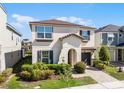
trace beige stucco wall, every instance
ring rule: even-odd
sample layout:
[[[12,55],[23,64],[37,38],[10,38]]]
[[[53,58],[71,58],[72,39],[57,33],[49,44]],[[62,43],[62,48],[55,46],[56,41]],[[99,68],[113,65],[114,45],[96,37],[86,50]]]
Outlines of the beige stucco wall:
[[[85,30],[83,31],[87,30],[85,31],[90,30],[91,35],[90,36],[90,40],[87,42],[83,43],[83,45],[81,46],[86,47],[94,47],[95,45],[94,41],[95,43],[95,33],[93,29],[89,29],[76,27],[70,27],[58,26],[54,26],[53,29],[53,41],[52,42],[54,42],[54,40],[55,40],[70,33],[74,33],[78,35],[79,35],[79,31],[81,30]],[[35,26],[32,26],[32,42],[35,41],[36,37]]]
[[[14,52],[16,51],[20,51],[21,49],[21,37],[9,29],[8,30],[6,26],[7,20],[7,15],[0,6],[0,43],[1,47],[0,52],[1,50],[0,59],[0,71],[2,71],[6,68],[6,63],[8,61],[10,61],[10,63],[8,63],[7,64],[9,64],[9,66],[11,66],[17,62],[21,57],[21,54],[18,54],[21,52]],[[7,56],[5,60],[5,54],[6,54],[10,53],[10,55],[12,51],[14,58],[12,59],[15,59],[11,62],[11,61],[10,58],[7,58]],[[11,39],[12,37],[12,32],[13,34],[13,40]],[[17,41],[17,40],[19,37],[19,41]],[[16,40],[17,42],[17,46],[16,44]]]
[[[94,47],[94,30],[90,29],[76,27],[72,27],[58,26],[54,26],[53,29],[53,41],[48,41],[50,42],[46,41],[47,42],[43,41],[45,42],[40,41],[36,44],[32,46],[32,62],[35,63],[37,62],[37,51],[40,50],[53,50],[54,58],[53,57],[54,61],[52,62],[57,63],[61,63],[62,61],[62,57],[64,57],[65,62],[69,62],[67,60],[69,59],[67,58],[69,49],[73,48],[74,49],[76,50],[77,54],[77,61],[80,61],[81,59],[81,47]],[[86,42],[84,42],[82,43],[80,39],[76,37],[69,37],[65,39],[62,41],[61,42],[59,38],[64,36],[70,33],[74,33],[78,35],[79,35],[79,31],[81,30],[91,30],[91,32],[90,41]],[[36,41],[35,42],[37,41],[35,40],[36,38],[35,26],[32,26],[32,42]]]
[[[76,60],[77,58],[77,62],[80,61],[81,61],[81,49],[82,45],[81,47],[82,41],[80,39],[74,36],[71,36],[62,40],[62,46],[61,53],[59,57],[59,63],[62,63],[62,59],[64,58],[65,62],[68,63],[68,53],[70,49],[74,49],[76,52],[77,56]]]

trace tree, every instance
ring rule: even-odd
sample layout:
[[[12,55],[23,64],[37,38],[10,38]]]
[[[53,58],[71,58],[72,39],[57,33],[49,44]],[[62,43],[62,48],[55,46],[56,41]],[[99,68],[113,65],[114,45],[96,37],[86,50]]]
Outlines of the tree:
[[[109,62],[110,58],[110,54],[109,49],[107,46],[103,45],[100,50],[99,54],[99,58],[101,61],[105,61]]]

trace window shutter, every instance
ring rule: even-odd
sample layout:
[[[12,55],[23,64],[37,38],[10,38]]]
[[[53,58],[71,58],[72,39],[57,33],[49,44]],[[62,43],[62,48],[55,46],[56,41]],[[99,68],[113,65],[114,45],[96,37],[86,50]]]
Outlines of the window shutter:
[[[53,31],[53,26],[52,28],[52,33]]]
[[[40,62],[41,60],[41,51],[37,51],[37,61]]]
[[[82,36],[82,30],[80,30],[80,36]]]
[[[54,51],[50,50],[50,64],[53,64],[53,52]]]
[[[88,40],[90,40],[90,31],[88,29]]]

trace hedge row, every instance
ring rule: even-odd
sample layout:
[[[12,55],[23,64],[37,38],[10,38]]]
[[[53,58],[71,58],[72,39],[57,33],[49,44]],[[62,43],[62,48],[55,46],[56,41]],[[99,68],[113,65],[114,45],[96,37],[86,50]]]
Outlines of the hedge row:
[[[64,74],[64,71],[65,69],[71,71],[71,66],[68,64],[45,64],[41,62],[37,62],[39,63],[32,64],[28,64],[22,65],[21,70],[20,77],[24,80],[38,80],[47,79],[53,75],[56,74],[56,75],[60,74]]]

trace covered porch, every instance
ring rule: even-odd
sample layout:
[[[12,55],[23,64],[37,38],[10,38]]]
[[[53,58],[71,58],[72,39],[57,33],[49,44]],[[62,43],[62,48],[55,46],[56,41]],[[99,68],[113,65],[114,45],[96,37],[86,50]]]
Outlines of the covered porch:
[[[124,64],[124,43],[120,43],[122,44],[118,44],[116,48],[117,53],[116,51],[117,62],[118,61],[119,62],[123,62]]]
[[[94,51],[97,50],[93,47],[82,47],[81,50],[81,61],[85,62],[87,65],[92,65],[93,63],[94,55]]]

